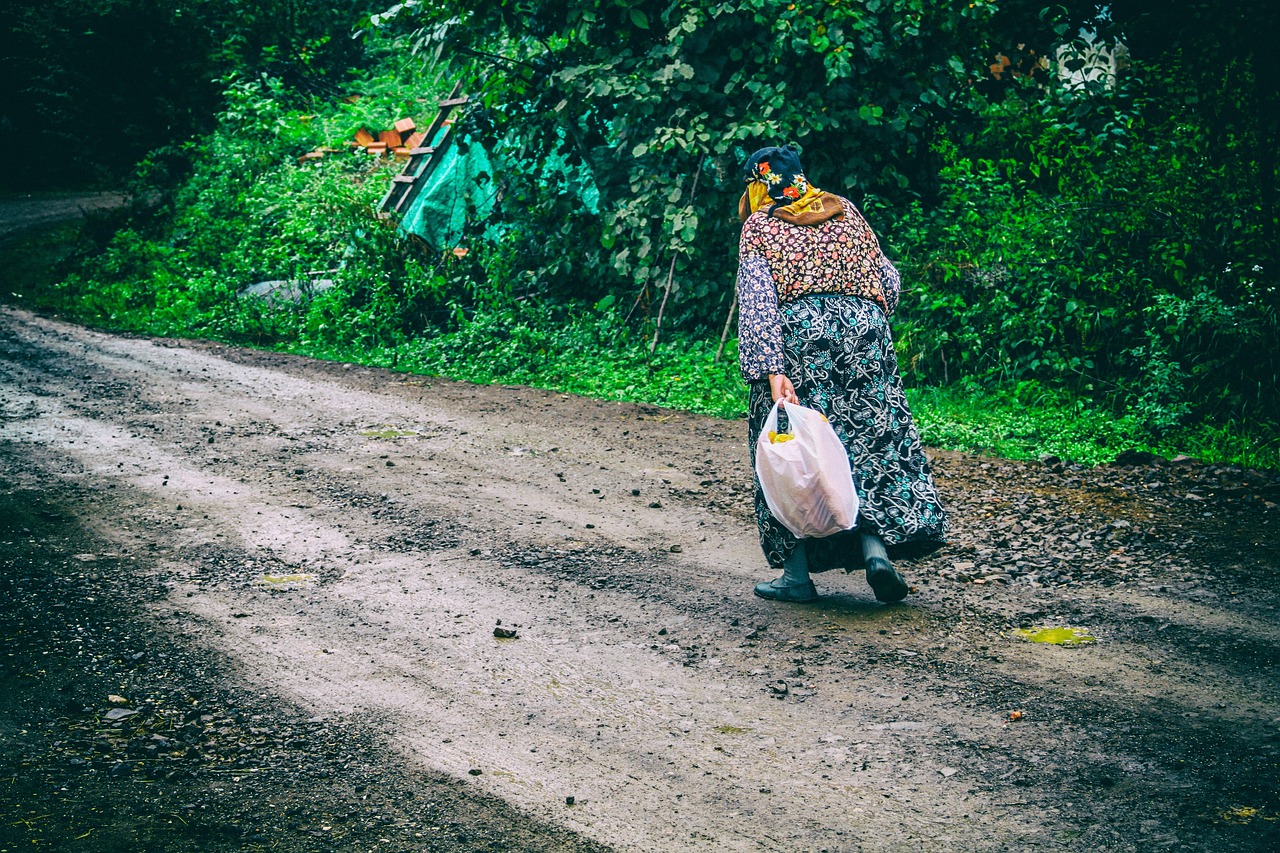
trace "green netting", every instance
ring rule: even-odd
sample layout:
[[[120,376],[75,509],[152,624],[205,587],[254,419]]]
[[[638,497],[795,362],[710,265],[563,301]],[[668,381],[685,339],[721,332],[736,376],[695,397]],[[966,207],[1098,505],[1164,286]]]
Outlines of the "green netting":
[[[599,193],[589,174],[560,155],[549,156],[541,163],[503,161],[496,169],[491,153],[473,139],[463,138],[449,145],[441,154],[430,173],[420,178],[425,184],[403,216],[400,226],[404,231],[420,236],[436,247],[444,249],[459,245],[469,214],[482,222],[490,218],[498,196],[497,176],[518,168],[538,171],[548,179],[544,183],[566,187],[577,196],[585,207],[593,213],[598,211]],[[498,236],[493,229],[484,229],[485,236],[492,239]],[[437,143],[444,137],[443,129]]]

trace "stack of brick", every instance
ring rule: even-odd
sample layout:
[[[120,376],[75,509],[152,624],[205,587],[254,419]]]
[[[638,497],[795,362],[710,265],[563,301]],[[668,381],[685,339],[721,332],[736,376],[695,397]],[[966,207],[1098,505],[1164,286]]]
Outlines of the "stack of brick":
[[[391,129],[383,130],[375,134],[367,128],[361,127],[355,134],[355,138],[347,143],[350,149],[360,149],[373,156],[378,157],[390,155],[399,160],[407,160],[412,150],[422,145],[426,135],[416,130],[415,122],[410,118],[405,118],[396,122]],[[300,162],[324,158],[327,154],[338,153],[339,149],[320,147],[299,157]]]

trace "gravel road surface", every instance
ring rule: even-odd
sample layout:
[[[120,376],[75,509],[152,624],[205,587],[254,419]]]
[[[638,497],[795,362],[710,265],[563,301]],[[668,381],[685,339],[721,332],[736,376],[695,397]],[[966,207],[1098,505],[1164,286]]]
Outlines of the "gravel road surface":
[[[0,679],[0,849],[818,851],[889,850],[1280,850],[1280,622],[1280,479],[1273,473],[1144,459],[1097,469],[935,451],[936,475],[955,522],[953,544],[903,571],[916,589],[903,605],[878,605],[860,575],[818,575],[819,603],[787,606],[754,598],[751,585],[770,576],[754,537],[744,423],[519,387],[479,386],[205,343],[113,336],[12,309],[0,309]],[[1074,627],[1094,641],[1075,645],[1031,643],[1018,630]]]

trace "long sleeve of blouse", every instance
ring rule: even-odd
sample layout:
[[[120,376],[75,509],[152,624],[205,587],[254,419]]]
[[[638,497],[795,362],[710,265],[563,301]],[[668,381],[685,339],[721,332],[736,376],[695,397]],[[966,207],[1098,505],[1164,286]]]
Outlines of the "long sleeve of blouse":
[[[742,255],[737,278],[737,294],[739,310],[739,359],[742,376],[748,383],[762,380],[769,374],[784,373],[785,365],[781,324],[776,286],[766,261],[757,255]]]
[[[881,252],[880,269],[880,281],[883,294],[886,304],[886,314],[891,315],[895,312],[900,300],[901,286],[900,274],[894,264]]]

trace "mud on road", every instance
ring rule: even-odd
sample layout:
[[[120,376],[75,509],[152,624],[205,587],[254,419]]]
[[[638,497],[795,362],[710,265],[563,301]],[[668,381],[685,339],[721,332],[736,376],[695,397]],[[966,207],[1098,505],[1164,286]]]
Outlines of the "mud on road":
[[[752,584],[769,576],[754,538],[744,424],[518,387],[477,386],[203,343],[110,336],[7,308],[0,312],[0,727],[0,850],[618,850],[622,851],[1083,850],[1268,850],[1280,848],[1280,711],[1278,595],[1280,482],[1270,473],[1147,460],[1099,469],[933,453],[956,531],[948,549],[904,569],[916,590],[903,606],[879,606],[859,575],[818,575],[819,603],[787,606],[753,598]],[[1097,641],[1076,647],[1027,643],[1018,628],[1084,628]]]

